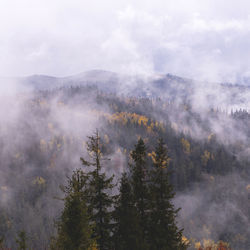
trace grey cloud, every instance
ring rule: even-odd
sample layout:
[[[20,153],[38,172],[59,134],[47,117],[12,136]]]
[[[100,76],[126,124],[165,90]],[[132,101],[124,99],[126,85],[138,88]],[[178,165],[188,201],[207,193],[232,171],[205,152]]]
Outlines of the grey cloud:
[[[54,1],[2,1],[2,7],[0,13],[0,75],[25,75],[37,73],[63,76],[95,68],[100,68],[124,73],[139,73],[147,74],[167,72],[198,79],[222,81],[234,81],[239,80],[239,76],[249,76],[249,60],[248,56],[250,33],[249,35],[250,21],[247,10],[250,4],[245,1],[202,1],[193,0],[185,1],[181,0],[177,1],[115,1],[111,0],[103,2],[95,1]]]

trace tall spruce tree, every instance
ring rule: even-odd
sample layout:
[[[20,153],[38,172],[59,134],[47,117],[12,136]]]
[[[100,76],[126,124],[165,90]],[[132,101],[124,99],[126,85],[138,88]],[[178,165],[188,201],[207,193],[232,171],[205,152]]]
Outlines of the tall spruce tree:
[[[134,205],[134,201],[130,181],[128,178],[126,172],[122,176],[120,183],[120,191],[119,196],[116,203],[114,214],[115,225],[114,236],[113,238],[115,243],[115,250],[139,249],[143,249],[144,245],[142,235],[142,231],[139,225],[138,214]]]
[[[150,249],[155,250],[173,250],[186,249],[187,247],[182,241],[182,230],[179,230],[176,224],[176,217],[179,209],[175,209],[172,200],[174,198],[175,194],[172,186],[169,182],[169,172],[167,168],[169,160],[167,149],[162,139],[160,139],[156,148],[156,151],[152,153],[153,166],[150,172],[150,186],[149,184],[150,192],[150,210],[149,219],[150,217],[149,226],[150,226],[149,231]]]
[[[4,237],[0,237],[0,250],[2,250],[6,249],[4,245]]]
[[[146,153],[146,148],[143,140],[140,138],[135,146],[134,150],[131,153],[131,157],[133,162],[130,167],[131,173],[131,183],[134,202],[139,222],[140,229],[142,234],[143,244],[140,249],[148,249],[147,239],[148,235],[148,215],[149,203],[147,179]]]
[[[17,248],[19,250],[26,250],[27,248],[27,239],[26,232],[22,230],[23,231],[18,232],[18,237],[16,238]]]
[[[114,203],[114,196],[110,195],[114,186],[113,183],[113,177],[108,178],[105,173],[102,165],[102,161],[105,160],[101,151],[101,145],[99,133],[97,130],[93,136],[88,137],[87,148],[89,155],[90,160],[88,161],[81,157],[82,165],[90,167],[94,169],[88,172],[89,184],[89,197],[88,202],[90,210],[91,221],[95,224],[93,236],[97,239],[97,245],[100,250],[107,250],[111,248],[112,243],[111,241],[112,225],[111,221],[112,217],[112,212],[111,210]]]
[[[70,249],[75,250],[86,250],[93,246],[94,241],[91,237],[93,224],[92,226],[90,223],[87,206],[86,205],[86,192],[87,178],[83,171],[78,169],[79,170],[74,171],[72,177],[68,179],[67,186],[61,187],[61,188],[65,194],[64,203],[64,208],[61,215],[60,219],[57,224],[58,230],[58,236],[53,240],[51,245],[51,249],[59,250],[66,250]]]

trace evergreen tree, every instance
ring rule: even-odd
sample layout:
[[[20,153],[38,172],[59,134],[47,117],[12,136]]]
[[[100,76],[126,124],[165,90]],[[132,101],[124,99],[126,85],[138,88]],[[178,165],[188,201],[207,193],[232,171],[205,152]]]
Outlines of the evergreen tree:
[[[66,250],[70,249],[75,250],[80,250],[89,249],[93,245],[93,241],[91,238],[92,231],[92,227],[90,224],[88,212],[86,204],[86,190],[87,178],[82,170],[77,170],[73,172],[72,178],[68,178],[68,185],[61,188],[65,194],[64,203],[64,208],[57,226],[58,226],[58,234],[57,238],[53,242],[51,248],[54,249]]]
[[[187,247],[182,241],[182,230],[179,230],[176,224],[176,217],[179,209],[175,209],[173,204],[171,200],[174,198],[175,194],[171,185],[168,180],[169,176],[169,172],[167,171],[167,167],[169,160],[166,147],[162,139],[160,139],[157,147],[155,153],[152,154],[153,163],[153,167],[150,173],[150,208],[150,212],[149,216],[150,220],[149,227],[150,238],[149,236],[150,244],[150,249],[155,250],[161,250],[186,249]]]
[[[5,249],[4,244],[4,237],[0,237],[0,250],[4,250]]]
[[[136,209],[134,205],[133,196],[130,183],[125,172],[122,176],[120,186],[120,193],[116,205],[114,213],[115,225],[114,239],[115,243],[115,250],[139,249],[143,249],[143,243],[142,232],[140,229],[138,222],[138,218]]]
[[[147,216],[148,210],[148,189],[147,181],[146,152],[146,148],[143,140],[140,138],[135,146],[135,149],[131,153],[131,157],[134,163],[130,165],[131,173],[131,181],[134,203],[136,209],[143,241],[143,245],[141,249],[148,249],[147,243],[148,229],[147,230],[148,224],[148,214]]]
[[[8,231],[8,224],[7,226],[8,218],[6,213],[1,207],[0,209],[0,250],[3,249],[4,249],[4,244],[6,235]]]
[[[113,180],[113,176],[108,178],[103,170],[102,163],[101,165],[102,160],[105,160],[101,151],[101,147],[100,137],[98,131],[92,136],[88,137],[87,148],[89,155],[90,161],[87,161],[81,157],[82,165],[87,166],[94,168],[93,170],[88,172],[89,184],[89,197],[88,202],[90,210],[91,218],[92,222],[95,224],[93,236],[97,239],[97,244],[100,250],[110,249],[111,245],[111,234],[112,230],[111,217],[112,211],[111,211],[114,201],[114,197],[110,193],[114,185],[112,184]]]
[[[18,233],[18,237],[16,238],[17,248],[19,250],[26,250],[27,248],[27,239],[25,231],[21,231]]]

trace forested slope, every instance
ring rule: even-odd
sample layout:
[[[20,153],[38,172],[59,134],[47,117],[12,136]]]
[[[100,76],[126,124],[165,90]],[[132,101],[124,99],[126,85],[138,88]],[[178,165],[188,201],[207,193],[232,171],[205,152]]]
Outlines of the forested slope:
[[[158,139],[162,138],[168,149],[169,160],[168,167],[170,182],[174,187],[176,195],[173,201],[176,206],[182,208],[177,218],[180,228],[184,228],[183,234],[198,248],[203,239],[217,241],[222,240],[230,243],[232,249],[248,249],[250,234],[248,227],[250,214],[249,206],[250,184],[249,156],[250,114],[244,110],[229,111],[216,107],[204,109],[193,108],[190,102],[153,97],[149,98],[107,93],[90,86],[76,86],[37,91],[32,94],[21,93],[9,100],[9,105],[1,108],[8,110],[8,114],[2,120],[0,129],[1,185],[0,232],[8,247],[14,247],[17,233],[24,230],[28,236],[28,244],[35,249],[45,249],[50,243],[50,239],[55,233],[54,221],[60,214],[64,203],[57,199],[63,197],[59,186],[66,184],[66,176],[71,176],[73,170],[81,166],[80,157],[85,157],[87,136],[92,134],[98,128],[104,146],[104,153],[110,160],[104,170],[108,176],[115,174],[116,183],[123,173],[128,168],[132,150],[140,137],[145,142],[147,162],[153,160]]]

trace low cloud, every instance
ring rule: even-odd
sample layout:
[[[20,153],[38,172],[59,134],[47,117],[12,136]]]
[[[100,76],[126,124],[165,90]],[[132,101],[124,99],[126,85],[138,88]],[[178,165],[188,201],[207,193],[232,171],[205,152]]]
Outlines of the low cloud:
[[[203,1],[191,0],[187,2],[182,0],[177,1],[141,1],[133,2],[108,0],[104,5],[97,1],[88,2],[84,1],[48,1],[36,2],[28,0],[20,2],[13,0],[11,1],[3,1],[0,16],[1,39],[0,46],[0,75],[6,76],[13,75],[45,74],[63,76],[91,69],[99,68],[124,73],[142,74],[163,73],[170,73],[193,78],[214,81],[241,81],[248,77],[250,73],[248,56],[250,33],[249,34],[250,20],[247,10],[250,6],[246,1],[237,2],[231,1]]]

